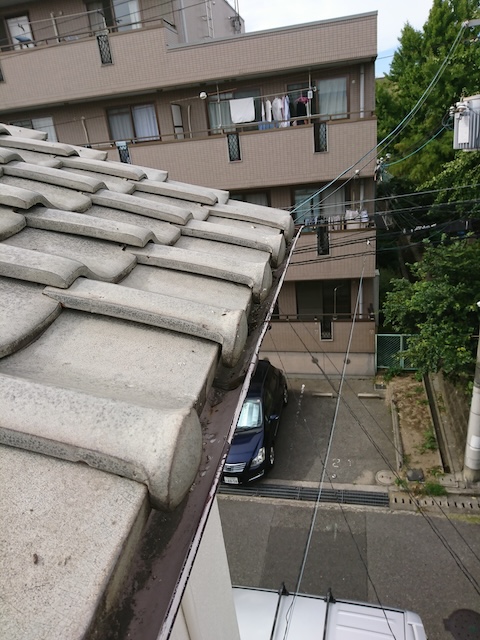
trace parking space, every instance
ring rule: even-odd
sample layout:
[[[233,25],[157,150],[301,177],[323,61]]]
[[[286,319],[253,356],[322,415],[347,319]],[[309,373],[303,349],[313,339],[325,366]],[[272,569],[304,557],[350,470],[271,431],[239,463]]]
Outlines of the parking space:
[[[289,378],[289,402],[283,413],[276,443],[276,464],[263,482],[293,483],[318,483],[322,475],[323,465],[329,444],[332,424],[334,428],[327,464],[326,480],[335,484],[364,485],[375,485],[377,473],[395,467],[395,453],[391,415],[381,392],[375,390],[373,379],[346,379],[342,385],[341,398],[338,403],[339,380]]]

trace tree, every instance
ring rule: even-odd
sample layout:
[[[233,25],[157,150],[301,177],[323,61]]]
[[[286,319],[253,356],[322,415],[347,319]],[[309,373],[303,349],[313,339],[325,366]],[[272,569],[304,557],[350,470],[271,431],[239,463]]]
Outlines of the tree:
[[[466,219],[480,217],[479,183],[480,185],[480,151],[458,151],[452,161],[445,164],[442,170],[433,179],[422,185],[422,189],[436,191],[432,195],[431,207],[428,212],[428,217],[438,222],[447,221],[459,218]]]
[[[451,241],[442,237],[442,242],[436,247],[429,241],[425,241],[425,250],[422,261],[409,265],[414,281],[399,279],[392,280],[393,290],[387,293],[383,309],[386,322],[397,331],[413,335],[409,340],[406,355],[421,374],[441,370],[449,376],[458,376],[470,371],[475,364],[476,343],[471,337],[478,332],[479,313],[476,303],[480,300],[480,243],[468,238]]]
[[[434,0],[428,19],[421,32],[407,23],[402,31],[399,48],[393,58],[389,75],[377,83],[377,110],[379,137],[380,141],[399,124],[418,102],[440,69],[445,60],[449,60],[434,87],[414,118],[380,153],[384,156],[387,151],[393,155],[388,170],[395,176],[407,177],[418,187],[435,176],[446,162],[454,158],[452,131],[443,129],[450,107],[463,96],[479,93],[480,45],[468,28],[464,29],[455,47],[451,50],[464,22],[479,15],[479,0]]]

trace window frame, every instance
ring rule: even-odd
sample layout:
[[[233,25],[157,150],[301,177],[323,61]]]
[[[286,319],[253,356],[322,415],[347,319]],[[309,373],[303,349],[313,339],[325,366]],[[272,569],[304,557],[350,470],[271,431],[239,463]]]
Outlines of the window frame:
[[[320,121],[324,121],[345,120],[350,119],[350,74],[346,73],[345,74],[329,75],[317,78],[314,83],[316,88],[315,95],[315,113]],[[345,104],[346,110],[344,111],[334,113],[330,113],[323,115],[320,110],[320,83],[324,81],[340,80],[341,79],[345,80]]]
[[[24,118],[10,122],[11,125],[30,129],[47,133],[47,140],[50,142],[58,142],[58,138],[57,134],[54,120],[52,116],[41,116],[43,117],[31,118]],[[34,124],[41,120],[47,120],[47,119],[51,120],[51,124],[47,125],[44,124],[37,127]],[[53,134],[52,138],[49,134],[51,131]]]
[[[156,104],[153,102],[141,103],[136,103],[119,106],[115,106],[107,107],[105,112],[110,140],[114,142],[121,141],[121,139],[114,138],[112,129],[110,117],[113,111],[119,111],[123,110],[129,114],[131,128],[134,135],[125,141],[137,144],[156,142],[161,141],[161,133],[159,123],[157,108]],[[137,134],[135,126],[135,121],[133,113],[136,107],[152,107],[155,118],[158,133],[157,135],[140,138]]]

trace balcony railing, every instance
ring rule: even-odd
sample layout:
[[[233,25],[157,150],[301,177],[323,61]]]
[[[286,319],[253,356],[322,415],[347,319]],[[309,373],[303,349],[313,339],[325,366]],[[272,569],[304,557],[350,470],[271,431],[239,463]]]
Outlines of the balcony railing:
[[[151,26],[161,26],[165,25],[176,28],[161,13],[162,4],[158,4],[158,11],[151,9],[147,18],[141,10],[129,16],[123,16],[121,20],[117,20],[113,14],[111,20],[112,24],[108,24],[103,13],[99,10],[84,11],[79,13],[56,15],[52,12],[50,18],[32,21],[22,25],[23,33],[10,36],[11,42],[0,46],[0,52],[16,50],[22,50],[75,42],[79,40],[90,39],[101,36],[107,36],[112,33]]]
[[[351,113],[352,118],[334,119],[324,115],[313,115],[308,118],[308,122],[303,118],[290,118],[287,122],[288,126],[276,126],[266,129],[262,126],[264,122],[259,122],[244,124],[239,124],[212,129],[183,130],[180,134],[176,132],[163,132],[156,137],[150,136],[143,138],[125,138],[121,141],[127,145],[150,144],[161,144],[184,143],[195,140],[224,139],[230,161],[237,161],[242,159],[242,142],[245,136],[256,135],[260,134],[265,135],[279,134],[289,131],[299,131],[311,130],[313,141],[312,147],[315,154],[331,151],[329,144],[329,128],[361,121],[353,117],[357,114]],[[91,146],[103,148],[116,146],[117,140],[107,140],[103,141],[91,141]],[[296,124],[299,119],[305,120],[304,124]],[[102,59],[102,63],[106,64],[110,61]],[[311,225],[316,226],[316,222],[312,220]]]

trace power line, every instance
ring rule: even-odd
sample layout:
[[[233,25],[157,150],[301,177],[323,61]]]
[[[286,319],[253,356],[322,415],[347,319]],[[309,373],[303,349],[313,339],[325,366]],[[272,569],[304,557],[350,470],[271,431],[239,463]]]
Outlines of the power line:
[[[343,171],[335,178],[309,198],[305,200],[302,204],[306,203],[324,191],[345,175],[378,149],[383,146],[386,149],[414,117],[424,103],[436,84],[445,69],[459,42],[462,34],[466,27],[463,23],[448,53],[430,83],[416,103],[410,111],[395,128],[369,151],[365,154],[357,161],[349,167]],[[292,212],[295,212],[301,205],[293,208]]]

